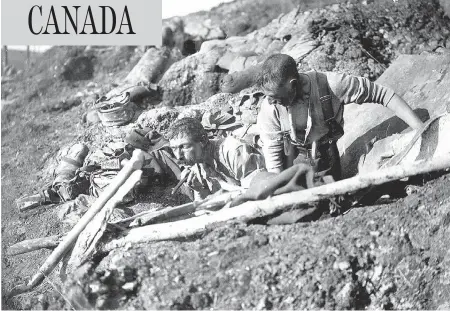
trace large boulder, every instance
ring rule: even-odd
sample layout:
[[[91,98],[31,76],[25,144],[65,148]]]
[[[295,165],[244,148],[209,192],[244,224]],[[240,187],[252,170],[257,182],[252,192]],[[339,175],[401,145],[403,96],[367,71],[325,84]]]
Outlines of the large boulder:
[[[377,83],[390,87],[399,95],[404,98],[421,118],[426,119],[440,115],[446,112],[446,105],[450,100],[449,92],[450,74],[447,69],[450,65],[450,53],[438,54],[430,54],[426,53],[421,55],[401,55],[384,73],[377,81]],[[372,104],[354,105],[356,104],[346,105],[344,112],[345,126],[345,135],[338,141],[338,147],[342,154],[342,164],[344,176],[350,176],[356,174],[358,160],[365,151],[368,144],[375,139],[381,139],[407,129],[407,125],[394,115],[392,111],[380,105]]]
[[[192,104],[197,104],[202,102],[219,91],[219,86],[220,80],[224,74],[220,71],[216,65],[221,53],[215,50],[208,53],[198,53],[191,55],[172,65],[163,76],[159,84],[163,92],[163,102],[168,105],[173,106],[182,106]]]
[[[430,160],[434,158],[446,157],[450,158],[450,146],[447,135],[450,131],[450,114],[446,114],[434,120],[433,120],[423,134],[415,140],[415,132],[411,131],[405,133],[395,134],[374,143],[373,148],[363,157],[359,163],[359,174],[376,171],[381,167],[387,167],[393,164],[402,164],[411,163],[418,160]],[[391,158],[394,163],[390,162]]]

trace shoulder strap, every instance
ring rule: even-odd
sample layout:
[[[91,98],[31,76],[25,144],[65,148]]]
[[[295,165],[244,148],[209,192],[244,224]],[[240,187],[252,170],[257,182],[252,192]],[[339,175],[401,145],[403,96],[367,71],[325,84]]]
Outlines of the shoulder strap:
[[[290,125],[288,111],[286,107],[276,104],[275,106],[279,113],[280,121],[280,126],[281,130],[284,134],[284,132],[290,133],[291,129],[290,130]]]
[[[325,122],[329,121],[335,117],[335,114],[333,109],[332,104],[329,86],[326,75],[323,73],[317,72],[316,74],[316,78],[318,87],[319,97],[319,101],[320,101]]]

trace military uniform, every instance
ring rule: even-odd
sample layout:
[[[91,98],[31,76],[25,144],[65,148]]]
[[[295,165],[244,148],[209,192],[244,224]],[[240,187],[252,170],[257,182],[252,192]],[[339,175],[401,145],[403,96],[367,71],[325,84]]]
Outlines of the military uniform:
[[[271,98],[266,96],[262,102],[257,122],[261,132],[261,139],[263,143],[263,152],[267,169],[286,168],[294,163],[315,161],[319,163],[319,170],[330,169],[335,179],[340,179],[340,164],[336,141],[342,136],[344,121],[343,117],[344,105],[352,103],[360,104],[365,103],[376,103],[386,106],[394,95],[394,90],[372,82],[365,78],[338,73],[310,71],[302,74],[310,84],[309,93],[304,93],[302,98],[297,98],[291,108],[271,103]],[[327,119],[324,115],[327,108],[331,111],[332,116]],[[290,142],[286,145],[286,137]]]

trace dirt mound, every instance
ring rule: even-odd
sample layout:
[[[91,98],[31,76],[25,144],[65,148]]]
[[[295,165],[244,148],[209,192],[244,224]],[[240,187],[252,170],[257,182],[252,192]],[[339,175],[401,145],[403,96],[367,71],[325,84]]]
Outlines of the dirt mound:
[[[419,54],[424,51],[432,52],[441,47],[450,48],[450,19],[446,16],[438,1],[385,1],[367,1],[331,6],[329,10],[322,9],[312,13],[309,30],[318,42],[318,48],[312,53],[304,58],[300,67],[304,69],[331,70],[353,74],[367,77],[373,80],[379,77],[391,62],[400,54]]]
[[[448,221],[450,213],[450,176],[445,176],[427,184],[417,192],[395,203],[354,209],[344,216],[286,226],[270,226],[234,224],[217,228],[198,239],[192,241],[156,243],[140,247],[116,250],[94,264],[83,268],[82,288],[77,292],[96,308],[143,309],[314,309],[318,308],[333,309],[433,309],[449,307],[446,293],[450,288],[446,278],[450,263],[448,259]],[[70,281],[69,288],[77,285]]]

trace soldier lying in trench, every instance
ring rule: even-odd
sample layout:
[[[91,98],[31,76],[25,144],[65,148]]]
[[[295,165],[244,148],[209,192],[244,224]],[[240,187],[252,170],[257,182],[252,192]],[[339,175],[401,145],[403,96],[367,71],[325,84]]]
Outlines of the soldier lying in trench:
[[[126,142],[135,148],[141,149],[147,152],[144,168],[145,175],[150,179],[171,179],[184,181],[183,192],[192,199],[201,199],[221,189],[230,190],[239,187],[248,188],[251,180],[255,174],[265,170],[263,156],[255,148],[232,137],[209,139],[206,131],[198,120],[191,118],[183,118],[175,122],[170,128],[166,139],[156,132],[139,133],[135,131],[126,137]],[[116,172],[120,167],[109,170],[101,165],[93,171],[83,164],[89,150],[85,144],[75,144],[69,150],[67,156],[63,157],[55,173],[55,178],[52,185],[37,194],[21,198],[16,201],[20,211],[26,210],[42,204],[58,203],[72,200],[81,194],[89,194],[97,196],[103,187],[95,187],[95,176],[97,171],[102,175]],[[103,183],[108,181],[108,178],[103,178]]]
[[[264,158],[255,148],[231,136],[225,138],[209,139],[206,131],[198,120],[191,118],[183,118],[175,122],[170,128],[166,136],[168,143],[165,147],[149,152],[147,157],[148,163],[145,167],[153,169],[154,174],[163,175],[181,180],[185,180],[184,184],[194,195],[189,196],[194,199],[201,199],[221,189],[230,190],[237,187],[248,188],[251,180],[258,172],[265,171]]]

